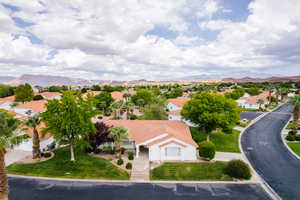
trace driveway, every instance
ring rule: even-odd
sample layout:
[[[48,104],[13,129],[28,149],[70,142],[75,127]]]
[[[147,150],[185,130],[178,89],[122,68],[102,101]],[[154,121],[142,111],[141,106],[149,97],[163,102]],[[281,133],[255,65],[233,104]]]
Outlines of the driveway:
[[[58,181],[34,179],[14,178],[9,178],[10,190],[10,194],[9,199],[16,200],[22,200],[26,199],[35,200],[51,200],[55,199],[64,200],[93,200],[97,199],[112,200],[183,200],[197,200],[201,199],[210,200],[240,200],[244,199],[251,200],[268,200],[270,199],[260,185],[256,184],[231,184],[215,183],[209,184],[205,183],[197,184],[191,184],[162,183],[158,184],[148,183],[110,183],[88,182],[62,181]]]
[[[284,105],[278,109],[265,116],[246,130],[242,136],[242,147],[252,165],[267,183],[284,199],[291,200],[300,199],[300,161],[286,149],[281,139],[281,131],[290,118],[292,110],[292,106]]]
[[[240,117],[242,119],[246,119],[251,121],[252,120],[256,118],[262,114],[261,112],[241,112]]]

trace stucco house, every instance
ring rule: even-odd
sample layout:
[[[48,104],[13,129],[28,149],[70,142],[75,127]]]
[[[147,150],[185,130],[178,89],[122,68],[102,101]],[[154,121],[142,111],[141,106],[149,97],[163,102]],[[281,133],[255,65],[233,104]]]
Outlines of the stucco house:
[[[44,97],[42,98],[49,100],[56,99],[60,99],[61,97],[61,93],[57,92],[43,92],[38,94]]]
[[[110,126],[121,126],[128,129],[128,140],[123,142],[123,146],[125,146],[134,150],[136,154],[136,157],[139,157],[140,152],[146,153],[150,161],[164,161],[168,160],[189,161],[197,160],[197,145],[192,138],[190,130],[188,126],[184,123],[180,121],[172,120],[173,121],[165,120],[109,120],[104,123]]]
[[[12,106],[13,102],[14,104],[15,97],[13,96],[8,96],[10,97],[0,98],[0,109],[11,110]]]
[[[245,96],[237,100],[238,105],[244,108],[249,109],[259,109],[260,105],[259,104],[259,99],[263,100],[264,103],[260,106],[264,107],[269,102],[268,98],[269,96],[269,92],[267,91],[265,91],[260,94],[256,96]],[[274,96],[273,93],[272,96]]]
[[[16,113],[25,116],[31,116],[45,111],[46,109],[46,105],[47,101],[45,100],[39,100],[37,101],[33,101],[27,102],[23,104],[20,104],[16,106],[11,110]]]
[[[167,100],[168,118],[170,120],[178,120],[182,121],[188,125],[191,126],[196,126],[196,125],[183,118],[180,113],[181,109],[183,108],[184,104],[190,100],[191,100],[191,98],[181,97],[177,98],[169,99]]]

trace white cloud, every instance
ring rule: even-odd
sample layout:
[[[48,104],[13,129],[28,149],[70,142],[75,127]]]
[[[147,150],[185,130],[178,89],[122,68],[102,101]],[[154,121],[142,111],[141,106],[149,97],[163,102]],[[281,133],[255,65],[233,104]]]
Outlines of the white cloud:
[[[62,0],[58,1],[34,0],[25,3],[21,0],[0,0],[2,2],[19,7],[20,11],[12,12],[0,5],[0,73],[15,74],[26,73],[62,75],[92,79],[98,78],[111,79],[136,79],[145,78],[150,79],[173,78],[203,73],[207,74],[220,73],[232,70],[236,72],[243,71],[272,72],[271,68],[276,68],[276,73],[282,70],[283,75],[288,73],[284,68],[293,67],[293,72],[298,71],[295,62],[299,62],[300,26],[300,1],[292,0],[283,3],[279,0],[255,0],[248,6],[251,12],[246,21],[238,22],[233,22],[228,19],[214,19],[214,15],[219,12],[231,12],[226,9],[216,0],[144,0],[105,1],[91,0],[87,1],[79,0]],[[217,39],[212,41],[204,40],[202,36],[192,31],[190,18],[201,20],[198,28],[219,33]],[[147,33],[157,27],[162,27],[175,33],[176,37],[172,39]],[[17,27],[12,20],[11,16],[18,17],[35,25],[23,28]],[[42,40],[43,44],[33,44],[26,36],[27,31]],[[50,50],[58,50],[56,54],[49,59]],[[14,37],[17,33],[20,37]]]

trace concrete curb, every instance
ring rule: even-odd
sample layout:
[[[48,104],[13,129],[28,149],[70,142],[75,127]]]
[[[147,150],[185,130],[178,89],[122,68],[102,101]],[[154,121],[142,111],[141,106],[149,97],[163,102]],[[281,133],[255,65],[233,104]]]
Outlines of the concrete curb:
[[[249,165],[252,171],[257,175],[260,180],[260,182],[265,191],[268,193],[273,200],[280,200],[282,199],[274,190],[262,177],[254,168],[251,164],[246,155],[242,147],[242,145],[241,140],[242,136],[246,130],[258,121],[267,115],[284,105],[286,102],[279,105],[275,108],[272,110],[268,112],[264,113],[253,120],[250,123],[240,134],[239,139],[239,147],[242,154],[242,156],[246,161]]]
[[[300,160],[300,156],[297,155],[288,145],[286,140],[285,139],[283,133],[282,135],[283,130],[285,130],[289,123],[289,122],[292,118],[293,116],[291,115],[290,119],[289,118],[288,122],[284,127],[281,132],[281,139],[284,145],[292,155],[293,155],[299,160]],[[299,141],[298,143],[300,143]]]
[[[84,182],[103,183],[125,183],[129,184],[142,183],[148,183],[155,184],[166,183],[177,184],[175,183],[182,184],[188,183],[193,184],[241,184],[260,184],[260,182],[254,181],[149,181],[140,181],[120,180],[110,180],[90,179],[82,179],[62,178],[54,178],[46,177],[28,176],[20,175],[8,174],[8,177],[13,178],[33,179],[38,180],[44,180],[57,181],[76,182]]]

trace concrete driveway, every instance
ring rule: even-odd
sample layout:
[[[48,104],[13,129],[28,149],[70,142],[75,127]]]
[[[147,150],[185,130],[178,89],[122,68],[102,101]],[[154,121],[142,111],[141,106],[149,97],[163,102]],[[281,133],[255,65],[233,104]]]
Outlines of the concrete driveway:
[[[286,149],[281,139],[281,131],[291,116],[292,106],[285,105],[265,116],[246,130],[242,137],[242,147],[245,152],[247,157],[252,165],[262,177],[283,199],[292,200],[300,199],[300,161]]]
[[[44,180],[36,179],[10,178],[9,180],[10,190],[9,199],[14,200],[54,200],[93,200],[97,199],[110,200],[201,200],[199,199],[208,200],[270,200],[269,196],[264,191],[259,184],[234,184],[212,183],[199,183],[201,184],[185,183],[180,184],[174,183],[111,183],[89,182],[63,181]]]
[[[6,166],[7,166],[13,163],[21,160],[28,156],[30,156],[32,153],[30,151],[16,150],[10,150],[6,153],[5,158],[5,162]]]

